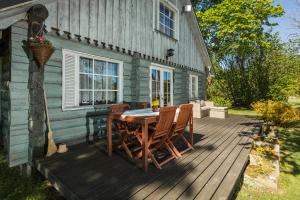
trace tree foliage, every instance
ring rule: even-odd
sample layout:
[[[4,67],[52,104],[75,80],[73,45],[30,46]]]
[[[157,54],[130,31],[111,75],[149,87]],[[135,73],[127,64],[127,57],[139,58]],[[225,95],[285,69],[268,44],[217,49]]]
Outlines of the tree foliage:
[[[284,100],[290,95],[294,95],[299,93],[299,62],[299,56],[291,47],[296,45],[285,46],[278,40],[278,36],[271,33],[271,28],[278,24],[269,22],[269,18],[279,17],[283,15],[284,11],[280,5],[274,5],[274,0],[215,0],[211,1],[205,0],[197,0],[193,1],[200,27],[205,41],[212,58],[216,73],[215,81],[208,89],[208,97],[212,98],[219,97],[225,99],[229,99],[237,106],[249,106],[254,101],[262,99],[269,99]]]
[[[198,10],[196,14],[207,45],[212,52],[217,55],[219,59],[227,58],[230,56],[237,56],[242,57],[247,56],[252,53],[253,49],[259,46],[267,47],[268,45],[267,39],[269,34],[265,31],[265,27],[270,27],[276,25],[268,21],[270,17],[280,17],[284,12],[280,5],[272,5],[273,0],[224,0],[204,11]]]

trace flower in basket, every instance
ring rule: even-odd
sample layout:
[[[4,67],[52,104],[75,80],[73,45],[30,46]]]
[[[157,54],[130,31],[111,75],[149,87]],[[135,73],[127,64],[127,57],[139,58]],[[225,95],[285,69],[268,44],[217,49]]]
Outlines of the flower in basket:
[[[54,49],[51,42],[48,40],[46,40],[46,38],[44,34],[40,35],[38,35],[34,38],[30,38],[29,42],[30,48],[31,49],[36,62],[39,67],[43,66],[49,59],[53,53],[54,51]]]
[[[152,108],[153,112],[157,112],[158,110],[159,104],[160,104],[158,99],[153,99],[152,102]]]

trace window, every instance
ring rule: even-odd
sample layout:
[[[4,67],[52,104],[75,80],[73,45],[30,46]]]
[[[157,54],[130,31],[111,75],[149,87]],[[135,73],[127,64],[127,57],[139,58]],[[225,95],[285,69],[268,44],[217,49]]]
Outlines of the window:
[[[168,36],[172,38],[177,39],[179,38],[178,32],[179,28],[179,11],[175,5],[169,0],[154,0],[153,3],[153,12],[154,12],[153,16],[156,16],[152,19],[154,19],[154,24],[153,28]]]
[[[190,75],[190,98],[193,99],[197,99],[198,97],[198,76],[194,75]]]
[[[64,64],[63,67],[63,109],[83,107],[104,104],[110,104],[117,103],[122,101],[122,69],[122,62],[109,59],[72,51],[64,50],[63,53]]]
[[[172,69],[164,66],[159,66],[156,64],[152,64],[150,67],[150,95],[151,103],[154,99],[159,100],[160,104],[160,107],[173,105],[173,73]]]
[[[175,29],[175,23],[174,12],[162,3],[160,1],[160,17],[159,24],[160,22],[159,29],[160,31],[166,34],[171,37],[174,37]]]

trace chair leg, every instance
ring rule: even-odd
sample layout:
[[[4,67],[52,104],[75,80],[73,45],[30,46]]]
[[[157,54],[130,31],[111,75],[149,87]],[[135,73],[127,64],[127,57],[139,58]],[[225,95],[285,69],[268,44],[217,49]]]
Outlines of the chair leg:
[[[193,151],[193,147],[192,146],[186,138],[182,135],[181,136],[182,138],[185,143],[188,147],[189,149],[190,147]]]
[[[121,149],[122,147],[124,151],[125,149],[126,154],[131,158],[133,158],[133,156],[131,152],[126,143],[126,139],[129,137],[125,134],[122,134],[121,139]]]
[[[155,158],[151,151],[149,149],[149,151],[148,155],[154,164],[158,169],[162,169],[161,167],[161,163],[160,165],[157,160]]]
[[[182,157],[182,156],[173,143],[169,138],[168,143],[168,144],[174,153],[175,153],[176,157]]]
[[[180,154],[183,154],[189,151],[194,149],[190,143],[188,141],[183,135],[184,134],[180,134],[179,136],[187,146],[187,148],[182,151],[180,151]]]

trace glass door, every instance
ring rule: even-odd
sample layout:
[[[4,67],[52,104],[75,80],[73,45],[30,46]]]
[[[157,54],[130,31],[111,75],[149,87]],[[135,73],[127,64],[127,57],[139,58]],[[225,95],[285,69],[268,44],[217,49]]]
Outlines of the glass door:
[[[173,105],[173,75],[172,70],[163,68],[161,67],[151,66],[150,73],[150,83],[151,81],[150,88],[150,96],[151,102],[154,100],[159,100],[160,104],[160,107]]]

